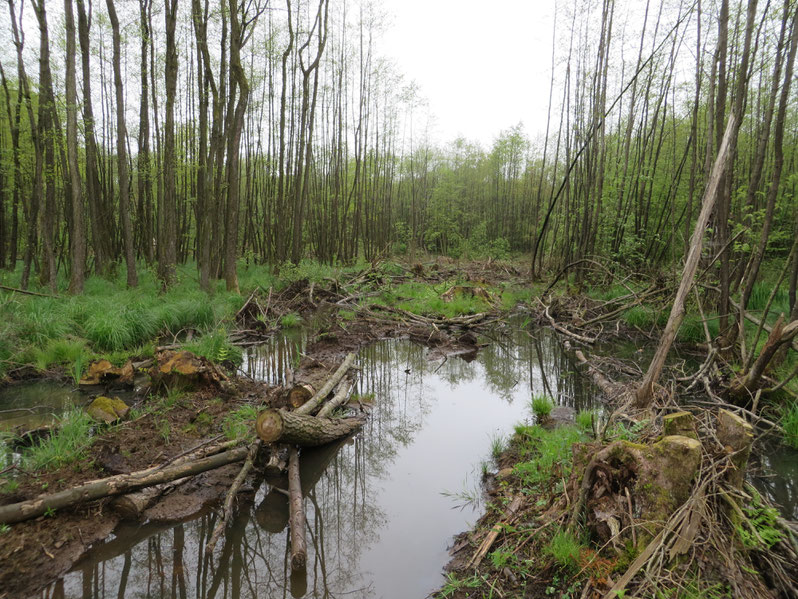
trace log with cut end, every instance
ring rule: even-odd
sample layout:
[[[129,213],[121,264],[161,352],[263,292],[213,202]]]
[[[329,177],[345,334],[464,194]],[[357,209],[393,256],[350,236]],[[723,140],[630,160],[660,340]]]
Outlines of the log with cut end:
[[[318,418],[329,418],[337,407],[338,407],[347,401],[351,389],[353,385],[352,381],[343,380],[339,385],[333,398],[320,409],[317,415]]]
[[[305,382],[300,382],[293,387],[289,393],[289,404],[296,409],[303,405],[311,398],[315,395],[315,388],[311,383]]]
[[[282,410],[267,409],[260,414],[256,423],[256,430],[259,437],[267,443],[279,442],[293,444],[303,447],[324,445],[352,433],[361,427],[364,421],[362,418],[350,418],[340,419],[318,418],[313,416]]]

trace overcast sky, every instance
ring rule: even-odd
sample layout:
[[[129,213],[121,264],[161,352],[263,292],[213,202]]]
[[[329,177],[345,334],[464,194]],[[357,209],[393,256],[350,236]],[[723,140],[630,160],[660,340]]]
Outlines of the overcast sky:
[[[528,134],[533,137],[545,131],[550,71],[554,0],[382,0],[391,24],[380,45],[384,53],[393,57],[407,78],[416,81],[437,122],[434,140],[446,143],[459,136],[478,141],[487,148],[499,132],[522,121]]]

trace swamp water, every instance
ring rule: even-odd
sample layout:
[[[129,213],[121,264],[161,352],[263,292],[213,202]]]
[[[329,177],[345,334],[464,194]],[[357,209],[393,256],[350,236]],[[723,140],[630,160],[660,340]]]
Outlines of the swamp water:
[[[44,597],[285,597],[422,598],[445,582],[442,573],[454,535],[469,528],[481,515],[481,463],[490,459],[491,440],[510,435],[515,424],[531,418],[529,405],[532,394],[550,393],[563,405],[582,410],[593,393],[552,334],[541,330],[533,338],[518,330],[501,341],[481,350],[471,363],[458,358],[430,359],[430,351],[407,340],[384,340],[361,350],[358,357],[359,379],[355,391],[372,410],[363,430],[348,442],[302,452],[301,462],[308,528],[308,564],[306,577],[291,577],[289,562],[288,510],[286,497],[264,482],[252,500],[240,496],[238,517],[212,556],[203,550],[218,518],[211,511],[182,523],[125,524],[110,538],[90,550],[73,570],[47,588]],[[270,383],[280,382],[287,364],[296,363],[305,340],[302,335],[281,338],[249,351],[241,370]]]

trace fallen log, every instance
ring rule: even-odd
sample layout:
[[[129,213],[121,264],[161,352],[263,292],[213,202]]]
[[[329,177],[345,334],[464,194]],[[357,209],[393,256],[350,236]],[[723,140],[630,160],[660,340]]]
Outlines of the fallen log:
[[[263,443],[258,439],[251,444],[244,464],[227,492],[223,507],[223,516],[215,528],[209,541],[206,546],[206,552],[212,554],[218,540],[224,530],[229,524],[231,520],[233,511],[233,502],[239,489],[243,483],[253,466],[255,458]]]
[[[345,418],[341,419],[319,418],[305,414],[283,410],[267,409],[260,414],[256,423],[256,430],[259,437],[266,443],[278,442],[292,444],[304,447],[324,445],[352,433],[362,426],[364,418]]]
[[[347,401],[351,389],[353,385],[353,381],[341,381],[333,398],[323,406],[317,415],[317,418],[329,418],[335,409]]]
[[[241,447],[211,456],[170,466],[162,469],[152,468],[138,472],[114,476],[89,482],[57,493],[41,495],[33,499],[0,507],[0,524],[10,524],[33,518],[55,510],[137,489],[167,482],[194,475],[245,459],[249,448]]]
[[[299,455],[297,448],[290,448],[288,473],[289,483],[289,503],[291,546],[291,571],[304,570],[306,566],[307,556],[307,548],[305,532],[306,525],[299,468]]]
[[[334,442],[321,447],[303,449],[300,465],[300,481],[303,497],[307,495],[315,486],[327,468],[348,440],[347,438],[342,438]],[[288,487],[287,479],[274,484],[271,489],[266,495],[255,511],[255,517],[261,527],[268,532],[275,533],[281,532],[289,522],[288,492],[284,489]]]
[[[354,362],[355,357],[355,353],[349,353],[336,371],[313,396],[300,406],[296,408],[295,413],[302,415],[309,415],[325,400],[327,396],[344,376]]]

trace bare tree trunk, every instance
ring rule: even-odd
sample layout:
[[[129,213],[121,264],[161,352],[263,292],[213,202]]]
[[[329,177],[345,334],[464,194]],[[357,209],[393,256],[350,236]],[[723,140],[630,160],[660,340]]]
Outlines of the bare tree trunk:
[[[119,184],[119,209],[121,217],[125,258],[127,270],[127,286],[132,288],[138,286],[133,235],[129,204],[129,180],[127,158],[127,137],[121,65],[121,56],[119,24],[114,5],[114,0],[106,0],[113,33],[113,51],[114,55],[113,64],[116,101],[117,123],[117,157]]]
[[[699,261],[706,227],[713,209],[720,182],[731,150],[730,145],[731,138],[736,126],[736,116],[731,113],[704,195],[700,212],[694,228],[689,251],[685,263],[679,287],[676,294],[669,318],[657,349],[648,370],[635,394],[635,404],[640,407],[647,407],[654,398],[654,386],[657,382],[668,354],[685,314],[685,302],[692,285]]]
[[[75,54],[76,54],[75,25],[72,4],[71,0],[64,0],[66,39],[66,75],[65,79],[67,120],[66,124],[67,148],[71,184],[72,230],[70,235],[71,247],[71,271],[69,291],[74,294],[82,293],[85,275],[86,245],[86,239],[84,227],[84,214],[82,190],[79,167],[77,140],[77,102]]]
[[[173,283],[176,275],[177,253],[176,171],[174,108],[177,84],[178,61],[175,35],[177,16],[178,0],[165,0],[166,53],[165,66],[165,113],[163,159],[163,202],[161,210],[162,229],[159,236],[159,243],[163,249],[159,252],[159,277],[165,287]]]

